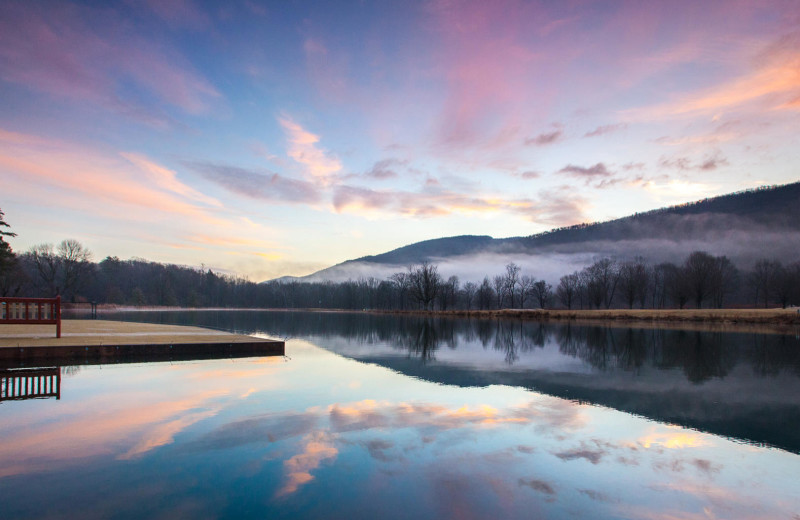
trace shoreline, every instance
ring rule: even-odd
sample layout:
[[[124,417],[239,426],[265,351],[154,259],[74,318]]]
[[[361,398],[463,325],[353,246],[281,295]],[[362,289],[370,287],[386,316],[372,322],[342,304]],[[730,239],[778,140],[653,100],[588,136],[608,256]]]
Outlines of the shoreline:
[[[579,310],[555,309],[509,309],[473,310],[367,309],[299,308],[207,307],[143,306],[127,306],[112,304],[100,304],[96,307],[98,312],[205,312],[213,311],[222,312],[236,311],[259,312],[317,312],[340,313],[363,313],[485,318],[512,318],[545,321],[595,321],[652,321],[679,322],[775,324],[800,325],[800,308],[796,307],[784,309],[780,308],[759,309],[753,308],[719,309],[583,309]],[[79,312],[91,310],[84,304],[63,304],[64,311]]]
[[[599,325],[613,327],[664,328],[694,330],[795,334],[800,333],[800,311],[796,308],[786,309],[594,309],[589,310],[539,309],[462,310],[444,311],[372,311],[384,314],[396,314],[477,319],[516,319],[520,320],[559,323],[570,323],[578,325]]]
[[[684,328],[690,330],[713,330],[722,329],[730,331],[757,332],[798,333],[800,329],[800,309],[796,307],[784,309],[780,308],[760,309],[749,308],[741,309],[592,309],[588,310],[542,309],[449,310],[412,310],[289,308],[199,308],[149,306],[141,307],[102,304],[97,306],[98,312],[110,313],[121,312],[213,312],[243,311],[248,312],[296,312],[351,313],[408,316],[422,316],[446,318],[491,319],[512,319],[532,321],[625,327]],[[86,304],[65,304],[65,311],[75,312],[90,311]]]

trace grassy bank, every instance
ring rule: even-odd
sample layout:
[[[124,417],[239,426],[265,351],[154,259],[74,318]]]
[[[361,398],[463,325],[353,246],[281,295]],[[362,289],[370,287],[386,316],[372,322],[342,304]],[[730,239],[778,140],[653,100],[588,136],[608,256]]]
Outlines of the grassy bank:
[[[785,309],[622,309],[596,310],[526,309],[427,311],[411,310],[374,310],[320,309],[222,309],[200,308],[162,307],[149,306],[142,307],[102,304],[97,307],[103,312],[126,311],[183,311],[190,310],[207,311],[211,310],[230,311],[276,311],[293,312],[300,311],[342,313],[365,312],[381,314],[418,315],[445,317],[463,317],[479,319],[516,319],[561,322],[574,322],[615,326],[640,326],[708,330],[722,329],[736,331],[796,333],[800,327],[800,313],[797,308]],[[89,309],[84,304],[70,305],[73,311],[85,311]]]
[[[632,309],[582,310],[525,309],[428,311],[386,311],[390,313],[407,313],[423,315],[497,319],[517,319],[541,321],[576,322],[591,324],[677,327],[691,329],[709,329],[724,328],[730,330],[755,331],[795,332],[800,325],[800,313],[797,308],[789,309]]]

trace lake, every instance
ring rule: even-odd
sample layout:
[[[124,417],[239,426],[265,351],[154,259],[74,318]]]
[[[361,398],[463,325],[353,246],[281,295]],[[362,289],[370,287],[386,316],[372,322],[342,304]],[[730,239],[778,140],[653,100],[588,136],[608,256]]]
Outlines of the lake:
[[[515,321],[448,319],[351,313],[182,311],[111,313],[100,318],[196,325],[286,340],[286,357],[276,357],[61,367],[60,398],[0,402],[0,518],[581,518],[702,519],[800,518],[800,337],[791,335],[595,327]]]

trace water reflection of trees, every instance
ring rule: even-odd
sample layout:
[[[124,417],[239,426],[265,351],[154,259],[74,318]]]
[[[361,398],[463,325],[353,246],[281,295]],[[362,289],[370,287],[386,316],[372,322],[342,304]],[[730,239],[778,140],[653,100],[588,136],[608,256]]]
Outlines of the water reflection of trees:
[[[747,349],[747,357],[752,366],[755,373],[764,376],[774,376],[783,370],[791,370],[800,377],[800,341],[797,336],[779,335],[749,334],[747,340],[751,348]]]
[[[530,353],[535,349],[544,347],[547,335],[546,324],[535,322],[509,321],[500,321],[498,322],[491,322],[495,327],[493,349],[505,353],[505,362],[512,366],[518,360],[520,353]]]
[[[602,370],[613,369],[636,370],[642,366],[646,360],[647,332],[641,329],[595,327],[577,326],[569,324],[555,325],[553,334],[562,354],[580,359],[595,368]]]
[[[459,343],[480,344],[483,348],[501,352],[507,364],[512,365],[551,345],[563,355],[578,359],[599,371],[620,370],[638,372],[645,366],[661,370],[681,370],[689,381],[699,384],[714,378],[725,378],[739,363],[750,365],[754,373],[763,376],[771,376],[784,371],[800,375],[800,338],[792,336],[658,329],[641,329],[618,327],[582,326],[566,323],[543,323],[532,321],[455,319],[406,315],[318,312],[243,312],[153,313],[154,321],[179,324],[192,324],[246,333],[263,332],[282,337],[319,338],[343,338],[352,343],[363,345],[385,345],[407,352],[409,356],[427,361],[436,359],[436,352],[443,348],[458,350]]]

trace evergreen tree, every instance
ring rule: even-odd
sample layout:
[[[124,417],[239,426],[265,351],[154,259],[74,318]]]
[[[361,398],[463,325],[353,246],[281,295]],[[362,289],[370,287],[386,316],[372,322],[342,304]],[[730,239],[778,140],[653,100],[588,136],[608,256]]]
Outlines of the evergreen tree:
[[[12,287],[14,283],[12,276],[17,266],[17,258],[10,245],[5,241],[4,236],[13,237],[17,235],[12,232],[3,230],[11,226],[4,221],[4,213],[0,208],[0,295],[6,296],[14,291]]]

